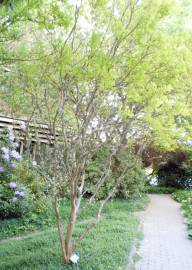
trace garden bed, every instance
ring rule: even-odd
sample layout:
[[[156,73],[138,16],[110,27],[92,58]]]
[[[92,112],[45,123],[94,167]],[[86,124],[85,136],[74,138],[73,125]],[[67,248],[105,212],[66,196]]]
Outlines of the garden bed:
[[[128,258],[134,239],[140,237],[141,233],[139,230],[139,219],[133,215],[133,211],[143,210],[146,205],[148,200],[145,196],[139,199],[130,201],[122,200],[116,200],[110,201],[104,210],[104,213],[100,223],[88,236],[77,250],[77,252],[80,256],[79,264],[75,266],[65,265],[63,264],[61,259],[59,243],[56,232],[53,226],[44,230],[41,234],[36,235],[32,235],[27,238],[19,240],[12,240],[0,243],[0,269],[3,270],[7,269],[16,270],[45,270],[73,269],[86,270],[112,270],[117,269],[122,270],[126,268]],[[76,237],[80,234],[81,230],[87,225],[80,220],[76,227],[74,235]],[[89,219],[90,212],[87,214],[87,222]],[[85,216],[81,219],[86,218]]]
[[[181,206],[183,214],[186,219],[186,221],[188,229],[188,235],[191,240],[192,240],[192,190],[181,190],[174,192],[172,195],[173,198],[180,203],[181,203]]]

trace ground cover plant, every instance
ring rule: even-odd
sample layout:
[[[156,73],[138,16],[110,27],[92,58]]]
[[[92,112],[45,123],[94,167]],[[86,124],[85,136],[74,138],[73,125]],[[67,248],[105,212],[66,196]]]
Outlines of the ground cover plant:
[[[43,214],[39,215],[35,215],[31,213],[23,218],[7,219],[0,221],[0,240],[10,237],[23,236],[33,232],[37,232],[51,227],[56,226],[56,223],[53,211],[50,206],[47,211]],[[129,202],[130,206],[128,207],[128,211],[132,211],[144,208],[147,203],[148,203],[148,199],[146,195],[140,194],[134,198],[127,200],[127,204]],[[99,204],[98,200],[93,207],[87,210],[80,215],[79,220],[81,222],[88,219],[88,216],[91,219],[94,215]],[[64,200],[61,206],[61,215],[63,219],[67,219],[69,215],[70,211],[70,200]],[[107,211],[108,207],[107,204],[104,210],[104,214]],[[126,200],[122,200],[122,205],[126,204]],[[82,203],[84,205],[86,204],[86,200],[83,200]],[[120,201],[120,199],[116,199],[114,200]],[[118,204],[115,205],[118,206]],[[142,204],[143,201],[143,206]]]
[[[145,188],[145,192],[148,193],[163,194],[172,194],[174,192],[178,190],[178,189],[170,187],[166,187],[151,185],[147,185]]]
[[[134,238],[141,238],[141,233],[138,226],[139,224],[138,218],[133,215],[133,211],[143,210],[149,200],[145,197],[141,197],[136,200],[119,200],[115,199],[109,202],[104,209],[104,214],[99,224],[82,243],[82,245],[77,248],[77,252],[80,257],[79,265],[67,265],[63,263],[60,257],[60,252],[59,245],[57,238],[56,228],[45,229],[38,235],[31,235],[28,239],[20,240],[10,240],[7,242],[0,242],[0,269],[3,270],[7,269],[14,270],[57,270],[61,269],[66,270],[70,269],[89,270],[112,270],[116,269],[123,270],[125,269],[128,261],[128,257]],[[79,222],[75,230],[75,238],[77,238],[86,225],[86,222]],[[87,212],[87,222],[89,222],[89,216]]]
[[[181,203],[181,206],[183,214],[186,219],[186,221],[188,228],[188,235],[191,240],[192,238],[192,190],[190,189],[188,190],[180,190],[173,193],[172,196],[174,199],[180,203]]]

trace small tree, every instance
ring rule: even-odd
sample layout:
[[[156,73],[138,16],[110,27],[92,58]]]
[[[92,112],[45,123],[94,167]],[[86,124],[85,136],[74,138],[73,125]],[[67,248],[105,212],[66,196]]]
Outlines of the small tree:
[[[116,122],[114,122],[115,111],[114,106],[110,107],[102,106],[102,100],[92,96],[96,94],[91,90],[82,104],[75,99],[74,103],[70,92],[66,102],[63,105],[69,108],[71,116],[67,120],[63,113],[58,113],[55,121],[50,123],[50,128],[53,138],[46,138],[52,142],[52,146],[46,148],[45,152],[40,153],[41,159],[40,165],[36,168],[46,181],[49,192],[51,196],[56,217],[62,250],[63,257],[66,262],[69,261],[75,247],[77,247],[90,230],[96,225],[100,218],[101,212],[105,204],[115,193],[116,189],[123,179],[128,173],[131,168],[135,166],[135,163],[129,162],[123,168],[124,171],[120,173],[121,166],[119,157],[123,151],[130,151],[127,142],[127,124],[120,119]],[[114,185],[105,197],[101,201],[96,215],[84,231],[79,237],[76,243],[72,244],[72,237],[75,224],[80,213],[91,206],[95,201],[97,194],[106,182],[111,171],[115,180]],[[80,208],[81,204],[81,199],[86,192],[85,185],[85,170],[88,163],[93,157],[104,145],[108,147],[108,153],[102,174],[95,184],[94,191],[83,208]],[[64,234],[62,222],[59,209],[60,200],[62,196],[63,190],[66,190],[70,198],[71,204],[71,211],[66,233]],[[102,115],[103,109],[107,110],[106,114]],[[119,126],[123,130],[119,131]]]
[[[124,151],[128,151],[131,144],[136,143],[140,145],[138,155],[144,149],[147,142],[151,141],[166,148],[174,147],[179,134],[175,134],[176,120],[179,113],[177,107],[184,108],[176,84],[179,77],[179,70],[175,68],[174,50],[168,37],[160,28],[164,17],[169,15],[169,7],[162,1],[155,2],[147,1],[97,1],[81,3],[54,1],[50,3],[45,2],[37,13],[31,14],[30,21],[38,23],[38,29],[36,24],[31,26],[38,40],[33,35],[29,50],[44,57],[40,61],[32,61],[28,64],[19,65],[16,74],[14,85],[19,84],[26,96],[30,96],[34,121],[40,121],[47,124],[49,131],[47,138],[52,146],[46,149],[37,168],[46,181],[48,191],[51,196],[56,217],[63,258],[65,262],[69,262],[71,255],[77,246],[100,219],[101,212],[104,206],[133,165],[129,162],[124,166],[122,172],[120,157]],[[95,189],[85,206],[81,208],[81,200],[85,192],[85,170],[88,163],[103,145],[107,146],[108,152],[103,173],[95,184]],[[96,215],[74,244],[73,240],[73,230],[80,213],[93,204],[97,194],[107,179],[111,170],[115,179],[114,185],[100,204]],[[59,207],[61,199],[61,191],[64,189],[68,190],[71,202],[70,215],[65,234]]]

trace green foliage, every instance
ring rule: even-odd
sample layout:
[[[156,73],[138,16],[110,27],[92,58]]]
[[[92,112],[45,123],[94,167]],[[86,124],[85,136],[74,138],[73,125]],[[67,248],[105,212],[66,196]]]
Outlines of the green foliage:
[[[172,196],[174,199],[180,203],[181,203],[182,210],[185,218],[186,218],[186,222],[188,227],[188,235],[191,240],[192,238],[192,190],[190,189],[188,190],[180,190],[173,193]]]
[[[4,220],[0,222],[0,239],[6,238],[12,236],[22,235],[31,232],[39,230],[46,229],[47,227],[51,227],[55,225],[55,217],[49,206],[48,210],[40,215],[35,214],[30,212],[29,214],[20,219],[10,219]],[[149,201],[148,196],[142,195],[136,199],[122,200],[116,199],[112,200],[107,204],[103,210],[104,215],[109,212],[113,210],[119,211],[127,209],[127,211],[134,211],[143,210]],[[78,218],[79,222],[83,222],[87,220],[91,220],[96,214],[100,201],[97,201],[93,206],[80,214]],[[61,215],[64,221],[69,217],[70,209],[70,201],[64,200],[60,207],[61,207]],[[82,200],[82,205],[86,205],[86,200]]]
[[[146,175],[141,161],[131,150],[129,153],[129,150],[125,150],[120,156],[121,167],[120,176],[123,175],[124,169],[126,168],[127,164],[131,164],[133,165],[129,170],[127,174],[123,177],[123,181],[117,189],[116,197],[126,198],[130,198],[139,196],[143,191],[146,180]]]
[[[15,179],[12,181],[10,176],[15,169],[21,158],[20,154],[16,150],[16,143],[14,142],[15,138],[14,135],[13,130],[7,130],[1,131],[0,138],[0,178],[0,219],[10,218],[17,217],[21,217],[28,213],[30,209],[30,204],[32,200],[29,191],[25,185],[19,184],[15,182]]]
[[[107,147],[103,147],[105,148],[100,149],[96,155],[90,160],[86,169],[85,186],[86,194],[88,195],[93,193],[94,191],[95,186],[99,179],[103,174],[103,171],[105,171],[105,163],[109,155],[109,150]],[[113,180],[111,169],[105,183],[100,190],[97,195],[97,198],[101,198],[105,197],[109,189],[110,190],[111,189],[114,183],[114,178]]]
[[[47,211],[40,215],[34,213],[29,207],[29,211],[21,218],[13,218],[5,219],[0,221],[1,226],[0,227],[0,239],[2,239],[13,236],[23,235],[37,230],[41,230],[42,228],[46,228],[52,226],[54,222],[54,216],[53,216],[51,211]]]
[[[87,87],[97,85],[99,96],[115,93],[120,93],[126,101],[126,106],[119,106],[119,115],[124,119],[137,119],[134,125],[145,127],[144,136],[148,136],[155,145],[164,149],[174,149],[181,138],[182,130],[176,130],[176,119],[189,116],[190,109],[184,101],[183,83],[184,79],[180,76],[186,71],[181,50],[181,44],[176,34],[168,33],[164,28],[168,21],[169,28],[174,24],[171,20],[180,15],[181,9],[177,10],[177,4],[170,0],[164,1],[151,1],[145,0],[138,4],[134,1],[127,4],[123,0],[113,4],[108,1],[87,1],[82,5],[76,7],[69,1],[45,1],[16,1],[15,9],[9,13],[16,18],[16,26],[5,27],[15,32],[17,28],[22,29],[23,36],[19,40],[13,50],[8,46],[2,46],[2,56],[13,51],[18,57],[21,61],[17,64],[13,57],[12,62],[16,63],[9,73],[1,77],[3,86],[0,95],[5,103],[11,106],[12,111],[27,114],[31,113],[31,97],[38,95],[43,97],[46,88],[46,106],[50,109],[49,118],[56,110],[55,105],[62,99],[56,90],[62,89],[64,81],[73,98],[76,94],[76,85],[81,93],[86,94]],[[71,113],[70,102],[68,102],[66,115]],[[106,106],[105,111],[109,111],[109,106]],[[182,49],[186,56],[187,51]],[[7,10],[4,6],[4,14]],[[37,112],[36,118],[40,117]],[[139,117],[134,117],[139,113]],[[41,109],[45,108],[42,104]],[[47,120],[48,116],[43,120]]]
[[[37,173],[35,169],[32,165],[30,161],[28,161],[24,156],[24,159],[18,164],[16,168],[12,173],[11,176],[10,174],[11,179],[17,179],[18,182],[23,184],[27,186],[30,189],[31,193],[38,197],[42,196],[45,192],[45,185],[44,181]]]
[[[139,198],[141,199],[131,201],[119,200],[111,200],[104,210],[104,216],[99,224],[88,236],[77,249],[76,251],[80,256],[80,260],[77,266],[65,265],[61,260],[60,255],[59,244],[57,238],[56,229],[50,229],[43,231],[37,235],[30,235],[27,239],[15,241],[13,240],[8,240],[8,242],[0,243],[0,267],[2,270],[6,269],[19,270],[41,270],[46,269],[53,270],[64,269],[68,270],[71,269],[88,270],[92,269],[103,270],[125,269],[127,264],[127,260],[134,238],[139,238],[141,237],[138,226],[138,219],[131,212],[142,209],[146,206],[146,198]],[[73,235],[77,238],[87,224],[79,222]],[[9,256],[10,252],[12,255],[11,261]],[[88,218],[87,222],[89,222],[89,216]]]
[[[175,194],[172,195],[174,199],[180,203],[184,200],[185,200],[190,196],[192,195],[192,190],[188,189],[190,190],[179,190],[173,193]]]
[[[33,214],[38,215],[46,215],[48,211],[49,206],[47,196],[46,198],[46,193],[45,184],[42,178],[38,175],[36,171],[33,167],[30,161],[24,160],[22,160],[15,169],[10,173],[9,177],[12,181],[14,180],[23,185],[26,186],[30,193],[32,199],[31,202],[31,210]]]
[[[3,39],[0,48],[0,62],[4,68],[6,64],[11,65],[9,73],[1,78],[2,89],[0,93],[1,99],[11,111],[30,115],[33,111],[33,117],[45,123],[49,121],[51,129],[56,126],[64,115],[66,131],[72,130],[75,147],[85,136],[86,132],[84,128],[89,119],[85,117],[85,108],[96,113],[104,122],[108,122],[107,116],[116,115],[120,118],[127,130],[127,135],[137,144],[149,142],[162,149],[172,150],[185,141],[184,133],[190,133],[187,125],[182,123],[191,120],[191,101],[185,102],[191,97],[190,88],[191,74],[185,68],[185,58],[189,59],[189,50],[181,48],[186,42],[180,42],[175,34],[165,31],[163,25],[172,19],[172,10],[176,10],[171,0],[148,1],[148,0],[127,2],[122,0],[112,3],[108,1],[86,1],[79,7],[68,1],[41,1],[38,6],[36,1],[15,1],[15,9],[11,10],[8,18],[11,23],[10,27],[5,23],[0,32]],[[118,196],[127,197],[140,191],[143,185],[143,174],[137,161],[138,167],[133,168],[125,177],[117,192]],[[102,160],[108,155],[102,154],[100,160],[92,161],[88,164],[87,173],[87,188],[89,192],[93,192],[93,183],[102,173],[103,167]],[[103,197],[114,184],[115,180],[111,172],[99,198]],[[119,159],[121,163],[121,167],[118,173],[122,176],[125,163],[129,160],[135,160],[124,153]],[[108,104],[108,98],[115,93],[118,97],[118,104]],[[3,5],[1,17],[7,19],[8,7]],[[85,99],[93,95],[94,101],[87,106]],[[113,120],[112,126],[117,130],[122,124],[116,125]],[[13,47],[10,41],[14,41],[18,38]],[[186,61],[190,70],[190,61]],[[35,192],[34,187],[30,184],[31,189]],[[72,153],[71,149],[67,149],[68,153]],[[83,131],[80,135],[79,130]],[[112,138],[116,142],[116,138]]]
[[[192,179],[191,162],[186,163],[182,162],[179,162],[175,160],[168,160],[167,162],[162,165],[160,163],[160,165],[157,169],[156,174],[157,172],[158,181],[160,186],[170,187],[181,188],[188,188],[192,186]]]
[[[0,219],[12,218],[16,218],[21,217],[27,214],[29,214],[30,208],[31,199],[29,195],[28,191],[25,186],[20,185],[15,188],[11,188],[8,184],[3,182],[4,183],[0,183]]]
[[[115,183],[116,179],[114,173],[112,172],[113,168],[118,170],[118,177],[121,177],[127,165],[128,164],[133,165],[131,169],[129,169],[128,173],[124,176],[114,195],[115,197],[122,198],[130,198],[133,196],[137,197],[144,189],[144,184],[146,180],[146,176],[141,162],[134,154],[130,149],[125,150],[118,158],[118,165],[115,165],[115,157],[114,157],[111,168],[108,175],[107,179],[97,194],[97,198],[100,199],[106,197],[109,192],[113,187]],[[88,164],[86,170],[85,189],[87,195],[94,193],[95,186],[99,179],[102,175],[106,168],[106,161],[110,154],[108,147],[104,147],[98,151],[98,152],[92,159]]]
[[[171,194],[175,192],[176,190],[177,192],[177,189],[172,187],[165,187],[150,185],[151,186],[146,186],[145,189],[146,193],[150,193],[163,194]]]
[[[47,211],[48,205],[48,201],[47,203],[45,184],[43,178],[40,177],[32,165],[31,162],[24,159],[18,165],[10,174],[9,177],[12,181],[16,181],[26,186],[30,191],[33,197],[33,211],[37,214],[42,214]]]
[[[14,142],[15,138],[13,131],[12,129],[8,130],[4,129],[6,130],[1,130],[0,135],[0,165],[1,169],[0,178],[1,179],[5,181],[7,179],[8,182],[9,178],[9,173],[11,173],[14,169],[17,163],[21,160],[21,156],[19,154],[16,150],[16,147]]]
[[[14,130],[3,130],[0,135],[0,176],[1,183],[0,184],[0,219],[19,217],[32,214],[32,212],[39,215],[47,211],[47,200],[45,196],[45,188],[42,180],[36,173],[32,166],[28,162],[23,160],[19,153],[16,151],[17,145],[13,131]]]

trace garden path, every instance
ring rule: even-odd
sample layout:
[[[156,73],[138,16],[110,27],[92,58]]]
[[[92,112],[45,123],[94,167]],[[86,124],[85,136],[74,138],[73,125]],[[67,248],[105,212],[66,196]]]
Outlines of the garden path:
[[[144,239],[139,250],[139,254],[142,258],[136,265],[136,270],[192,270],[192,241],[187,239],[187,235],[186,228],[180,209],[180,205],[176,202],[168,195],[159,195],[152,194],[150,197],[151,201],[146,211],[141,213],[140,215],[143,221]]]

